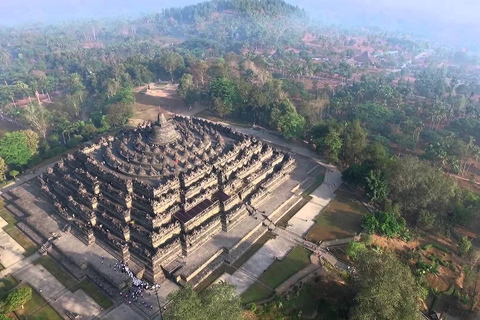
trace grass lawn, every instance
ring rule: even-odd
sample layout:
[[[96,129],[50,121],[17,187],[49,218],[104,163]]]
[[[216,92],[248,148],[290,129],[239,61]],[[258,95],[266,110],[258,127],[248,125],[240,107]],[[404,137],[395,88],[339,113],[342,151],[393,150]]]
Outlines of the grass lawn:
[[[323,211],[316,219],[316,223],[309,232],[306,237],[308,241],[317,242],[324,240],[330,240],[354,236],[354,234],[361,231],[361,225],[363,216],[369,212],[350,190],[343,185],[336,192],[336,197]]]
[[[3,206],[3,203],[0,203],[0,217],[1,217],[10,225],[15,225],[17,222],[13,215],[8,212],[7,211]]]
[[[60,320],[64,319],[43,299],[44,298],[32,288],[32,299],[25,304],[23,309],[19,309],[14,312],[20,319],[33,320]]]
[[[267,286],[274,289],[286,280],[309,264],[310,264],[310,252],[302,247],[295,247],[283,260],[274,262],[264,273],[258,280]],[[242,302],[246,304],[252,302],[268,298],[273,294],[273,291],[258,283],[254,283],[242,296]]]
[[[112,301],[109,298],[103,291],[94,284],[88,280],[84,280],[74,285],[71,289],[71,291],[74,292],[80,289],[81,289],[103,308],[106,309],[113,305]]]
[[[8,275],[8,276],[0,280],[0,300],[2,300],[8,295],[9,291],[13,289],[18,283],[11,275]]]
[[[244,304],[248,304],[254,302],[260,301],[268,298],[274,295],[275,293],[274,291],[258,283],[254,283],[241,297],[241,302]]]
[[[54,259],[47,255],[48,256],[43,256],[32,263],[36,265],[39,264],[41,265],[47,270],[68,289],[77,283],[74,279],[55,262]]]
[[[19,230],[13,225],[8,225],[3,228],[6,232],[8,234],[20,245],[25,249],[24,256],[27,257],[31,255],[37,251],[37,246],[31,241]]]

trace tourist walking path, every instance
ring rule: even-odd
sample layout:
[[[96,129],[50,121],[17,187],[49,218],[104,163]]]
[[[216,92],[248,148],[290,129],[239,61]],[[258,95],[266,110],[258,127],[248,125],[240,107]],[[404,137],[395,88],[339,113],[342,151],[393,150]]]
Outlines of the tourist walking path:
[[[316,218],[335,196],[335,192],[342,183],[341,172],[334,166],[323,162],[317,153],[301,145],[287,141],[280,137],[265,131],[261,131],[250,128],[239,127],[224,123],[230,126],[241,132],[255,136],[260,139],[287,149],[290,151],[309,158],[326,168],[324,182],[316,189],[311,194],[312,199],[303,207],[289,220],[286,230],[277,229],[273,230],[281,236],[270,240],[251,257],[236,271],[230,275],[226,273],[219,278],[236,286],[238,294],[243,294],[265,271],[276,259],[283,259],[289,251],[297,245],[302,245],[303,237],[315,223]],[[349,269],[347,265],[337,259],[323,248],[319,248],[321,255],[331,264],[344,270]]]
[[[219,278],[236,286],[238,295],[243,294],[266,270],[275,260],[284,258],[295,246],[299,245],[303,246],[304,241],[302,237],[315,223],[315,218],[328,203],[333,199],[335,190],[341,185],[341,174],[336,170],[328,169],[325,175],[324,183],[312,193],[312,200],[301,209],[289,220],[286,230],[277,227],[272,231],[280,236],[269,240],[236,271],[232,274],[225,273]],[[328,261],[336,259],[323,249],[321,254],[330,256]],[[331,264],[339,266],[345,267],[336,260]]]

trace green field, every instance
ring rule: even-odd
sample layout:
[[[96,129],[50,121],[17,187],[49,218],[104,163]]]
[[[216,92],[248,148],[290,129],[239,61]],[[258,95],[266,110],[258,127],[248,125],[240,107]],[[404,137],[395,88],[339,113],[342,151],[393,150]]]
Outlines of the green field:
[[[305,267],[310,263],[310,252],[302,247],[295,247],[283,260],[274,262],[264,273],[255,284],[252,285],[242,296],[242,303],[246,304],[265,299],[273,295],[274,292],[269,288],[274,289],[293,275]]]
[[[55,260],[49,256],[43,256],[33,262],[35,265],[39,264],[41,265],[47,270],[68,289],[77,283],[65,270],[63,270]]]
[[[8,275],[8,276],[0,280],[0,300],[2,300],[8,295],[9,291],[13,289],[18,283],[11,275]]]
[[[15,313],[19,319],[34,320],[60,320],[64,319],[43,299],[44,298],[32,288],[32,299],[25,304],[23,309],[19,309],[15,311]]]
[[[84,280],[74,285],[71,289],[72,292],[74,292],[80,289],[81,289],[103,308],[106,309],[113,305],[113,303],[107,295],[99,288],[94,284],[88,280]]]
[[[367,209],[363,205],[349,189],[342,185],[336,192],[336,197],[323,211],[316,219],[316,223],[309,232],[306,237],[308,241],[316,242],[351,237],[362,230],[361,225],[364,215],[368,213]]]
[[[25,252],[22,254],[27,257],[31,255],[37,251],[37,246],[31,241],[19,230],[17,228],[15,225],[11,225],[9,224],[3,228],[5,232],[11,236],[17,243],[25,249]]]
[[[11,215],[4,207],[3,208],[4,204],[3,202],[0,202],[0,217],[1,217],[10,225],[15,225],[17,222],[13,215]]]

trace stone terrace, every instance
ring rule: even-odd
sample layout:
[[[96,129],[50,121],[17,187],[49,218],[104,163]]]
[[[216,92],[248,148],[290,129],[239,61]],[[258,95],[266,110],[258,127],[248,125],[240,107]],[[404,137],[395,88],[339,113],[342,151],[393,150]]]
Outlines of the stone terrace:
[[[161,116],[156,124],[146,123],[134,130],[100,140],[59,162],[37,181],[32,181],[12,190],[8,196],[14,202],[10,211],[23,216],[22,220],[45,242],[54,235],[63,235],[53,242],[53,248],[61,252],[77,267],[90,270],[87,274],[99,274],[116,287],[124,285],[127,280],[113,273],[109,266],[114,261],[125,260],[137,276],[159,283],[167,274],[182,284],[188,282],[195,286],[224,261],[232,262],[250,247],[267,229],[261,224],[265,218],[274,215],[282,215],[283,205],[300,198],[303,184],[317,163],[301,156],[289,154],[247,135],[236,132],[229,127],[196,118],[176,117],[172,123]]]

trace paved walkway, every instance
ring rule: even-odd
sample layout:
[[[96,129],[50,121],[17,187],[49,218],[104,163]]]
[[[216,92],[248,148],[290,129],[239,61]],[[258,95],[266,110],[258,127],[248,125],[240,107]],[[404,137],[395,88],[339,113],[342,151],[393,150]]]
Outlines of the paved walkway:
[[[243,294],[265,271],[277,258],[281,259],[291,250],[297,245],[303,245],[303,240],[301,236],[305,234],[315,223],[315,218],[320,212],[334,197],[334,193],[341,183],[341,174],[336,170],[327,170],[325,178],[325,182],[312,193],[312,200],[308,203],[291,218],[288,222],[288,226],[286,230],[278,228],[274,230],[279,236],[266,242],[267,243],[252,256],[236,271],[231,275],[224,273],[219,279],[227,282],[236,286],[238,295]],[[322,254],[330,255],[325,250]],[[332,256],[331,259],[336,259]],[[333,265],[340,265],[336,263]]]
[[[1,277],[5,277],[11,274],[18,282],[28,283],[64,318],[66,309],[84,316],[84,319],[88,319],[100,313],[100,306],[89,296],[80,289],[73,293],[60,282],[47,270],[40,265],[31,264],[40,257],[40,253],[36,252],[28,257],[23,256],[25,249],[21,246],[1,228],[8,224],[4,219],[0,218],[0,261],[6,268],[0,272]]]

